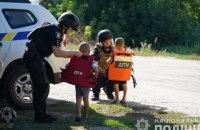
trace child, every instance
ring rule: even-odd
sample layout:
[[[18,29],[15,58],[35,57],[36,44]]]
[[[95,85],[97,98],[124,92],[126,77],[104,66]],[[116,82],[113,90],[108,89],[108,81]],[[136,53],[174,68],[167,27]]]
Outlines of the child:
[[[130,75],[132,66],[132,52],[129,52],[125,51],[124,46],[125,48],[124,39],[120,37],[117,37],[115,41],[115,49],[112,54],[111,52],[111,56],[107,61],[108,65],[109,63],[108,77],[111,82],[113,82],[113,85],[115,93],[116,100],[113,102],[111,103],[114,104],[120,104],[118,103],[126,104],[127,85],[127,80],[130,79]],[[121,101],[119,101],[119,84],[121,84],[123,88],[123,97]],[[113,63],[114,61],[115,63],[115,65],[113,65]],[[116,55],[119,54],[120,52],[120,55]],[[114,60],[115,58],[115,61]],[[125,61],[127,62],[124,62]]]
[[[79,46],[79,51],[82,52],[82,57],[72,57],[69,64],[67,65],[66,66],[66,72],[62,72],[61,75],[61,81],[64,81],[71,84],[75,85],[76,95],[76,114],[75,121],[77,122],[81,122],[82,119],[81,114],[81,103],[83,98],[84,106],[84,110],[83,119],[88,119],[89,103],[89,94],[90,88],[96,87],[96,78],[98,74],[98,67],[93,57],[89,55],[90,51],[90,47],[88,43],[84,42],[82,42]],[[95,77],[94,75],[95,73]]]

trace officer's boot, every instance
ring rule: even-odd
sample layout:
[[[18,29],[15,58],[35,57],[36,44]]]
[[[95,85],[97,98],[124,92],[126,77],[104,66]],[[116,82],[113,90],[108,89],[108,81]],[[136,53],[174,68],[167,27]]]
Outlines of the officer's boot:
[[[103,89],[107,96],[107,98],[113,100],[114,99],[114,95],[111,93],[114,92],[107,87],[103,88]]]
[[[56,118],[49,114],[45,113],[45,115],[49,120],[53,121],[57,121],[57,118]]]
[[[100,99],[99,98],[99,94],[95,93],[94,93],[93,97],[94,96],[92,99],[92,101],[99,101]]]
[[[49,118],[45,116],[46,115],[42,113],[38,113],[36,114],[35,115],[35,123],[52,123],[52,120]]]
[[[108,91],[107,91],[106,95],[107,93],[107,98],[113,100],[114,98],[114,97],[113,93],[112,93]]]

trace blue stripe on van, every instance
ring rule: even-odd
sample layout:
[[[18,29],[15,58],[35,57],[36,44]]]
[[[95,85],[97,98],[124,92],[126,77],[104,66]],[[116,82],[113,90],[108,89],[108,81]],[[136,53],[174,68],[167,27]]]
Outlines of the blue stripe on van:
[[[7,33],[0,33],[0,41],[3,39],[6,34]]]
[[[28,31],[24,32],[18,32],[12,40],[22,40],[27,39],[27,37],[30,32],[31,31]]]

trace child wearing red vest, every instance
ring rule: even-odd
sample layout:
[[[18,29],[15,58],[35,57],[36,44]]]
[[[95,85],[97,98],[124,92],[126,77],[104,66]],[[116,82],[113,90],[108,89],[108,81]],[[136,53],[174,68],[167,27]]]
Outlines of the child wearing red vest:
[[[76,112],[77,116],[75,117],[75,121],[80,122],[82,120],[81,113],[81,105],[82,99],[83,97],[84,107],[84,111],[83,118],[88,119],[89,105],[89,94],[90,88],[84,87],[85,86],[80,86],[76,85],[75,87],[76,91]],[[79,51],[82,52],[84,58],[85,55],[85,57],[89,56],[90,52],[90,47],[88,43],[84,42],[79,45]],[[91,65],[93,67],[91,67],[94,72],[95,72],[95,76],[97,77],[98,73],[98,67],[95,61],[93,61]]]
[[[131,79],[130,78],[130,76],[132,65],[132,58],[133,52],[129,52],[124,49],[125,48],[124,39],[120,37],[117,37],[115,41],[115,48],[113,52],[112,52],[110,57],[107,61],[108,65],[109,63],[108,75],[108,79],[112,81],[110,82],[113,82],[113,85],[115,93],[116,100],[111,103],[113,104],[117,104],[121,103],[122,104],[126,104],[127,85],[127,80]],[[123,90],[123,97],[120,102],[119,97],[119,84],[122,84]]]
[[[89,55],[90,53],[90,47],[88,43],[84,42],[82,42],[79,46],[79,51],[82,52],[82,56],[80,57],[75,57],[75,56],[70,59],[70,63],[67,65],[66,66],[66,70],[64,70],[62,71],[60,80],[71,84],[75,85],[76,97],[76,114],[75,121],[77,122],[81,122],[83,118],[84,119],[88,119],[89,105],[89,94],[90,88],[92,88],[96,87],[96,78],[98,74],[98,66],[94,60],[94,57]],[[81,105],[83,99],[84,105],[84,113],[82,117],[81,113]]]

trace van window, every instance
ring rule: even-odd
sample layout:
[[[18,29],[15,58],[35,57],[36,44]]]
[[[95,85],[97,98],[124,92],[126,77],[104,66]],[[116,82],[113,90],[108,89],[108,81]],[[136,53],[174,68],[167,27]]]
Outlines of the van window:
[[[27,10],[10,9],[9,9],[3,9],[3,13],[8,23],[12,29],[16,29],[17,28],[29,26],[35,24],[37,21],[36,17],[29,11]]]

